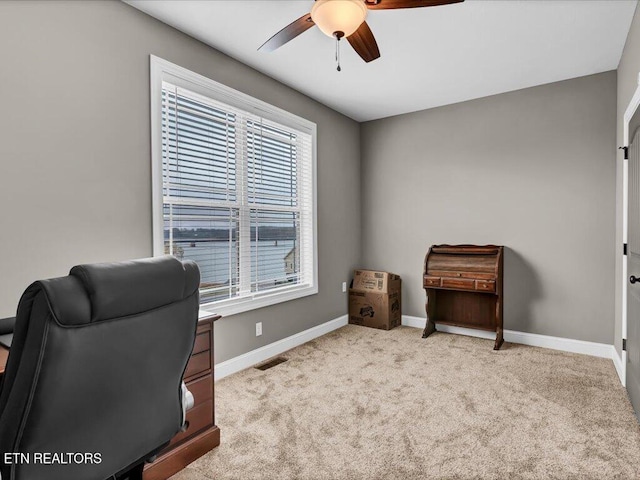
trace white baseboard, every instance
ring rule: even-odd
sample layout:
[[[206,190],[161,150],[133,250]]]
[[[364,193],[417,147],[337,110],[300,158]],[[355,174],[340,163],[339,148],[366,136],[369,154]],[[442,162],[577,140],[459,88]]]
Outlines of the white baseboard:
[[[623,386],[626,386],[626,374],[624,366],[626,361],[626,356],[624,351],[622,359],[618,354],[617,351],[613,345],[611,347],[611,357],[613,361],[616,371]]]
[[[504,339],[509,342],[558,350],[569,352],[582,354],[611,359],[611,349],[612,345],[600,343],[584,341],[566,338],[550,336],[507,330],[504,330]]]
[[[616,360],[614,359],[613,354],[617,355],[613,345],[577,340],[566,338],[535,334],[510,330],[505,329],[503,333],[505,341],[509,342],[558,350],[574,353],[579,353],[599,357],[612,359],[615,365]],[[437,329],[442,332],[459,334],[488,339],[495,339],[495,334],[491,332],[438,324]],[[426,323],[426,318],[408,316],[402,315],[402,325],[420,328],[424,328]],[[615,366],[620,376],[620,371],[617,365]]]
[[[286,338],[225,361],[215,365],[214,372],[216,381],[232,374],[253,366],[302,344],[326,334],[348,324],[348,315],[344,315],[335,319]],[[508,342],[553,349],[611,359],[623,386],[625,386],[624,361],[617,353],[613,345],[529,333],[510,330],[504,330],[504,339]],[[438,324],[437,327],[440,332],[466,335],[490,340],[495,339],[495,334],[491,332]],[[423,329],[426,322],[425,318],[403,315],[401,325]]]
[[[232,374],[253,366],[302,344],[319,337],[348,324],[348,315],[344,315],[335,319],[291,336],[233,358],[215,365],[214,370],[214,377],[216,381]]]
[[[426,318],[416,317],[414,316],[402,315],[401,322],[402,325],[417,328],[424,329],[426,325]]]

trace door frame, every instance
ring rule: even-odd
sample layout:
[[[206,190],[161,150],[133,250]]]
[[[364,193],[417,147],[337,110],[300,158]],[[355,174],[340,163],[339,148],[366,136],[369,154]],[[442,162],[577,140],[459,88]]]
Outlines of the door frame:
[[[623,118],[623,147],[629,147],[629,125],[631,120],[640,106],[640,74],[639,72],[637,85],[633,96],[626,109]],[[623,187],[622,216],[622,230],[623,244],[628,244],[628,176],[629,170],[628,161],[622,160],[622,170],[623,178],[622,183]],[[627,327],[628,323],[627,312],[627,293],[628,257],[623,254],[622,265],[622,311],[622,319],[621,332],[623,340],[627,338]],[[626,387],[627,352],[622,349],[621,356],[621,376],[622,384]]]

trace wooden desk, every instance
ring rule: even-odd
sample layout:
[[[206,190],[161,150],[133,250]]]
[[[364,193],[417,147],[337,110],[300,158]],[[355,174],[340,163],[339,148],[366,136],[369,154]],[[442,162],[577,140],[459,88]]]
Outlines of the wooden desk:
[[[427,313],[427,322],[423,335],[424,339],[436,330],[437,323],[455,326],[494,331],[496,335],[494,349],[498,350],[503,342],[503,247],[494,245],[479,246],[471,245],[432,245],[425,259],[423,284],[427,297],[426,309]]]

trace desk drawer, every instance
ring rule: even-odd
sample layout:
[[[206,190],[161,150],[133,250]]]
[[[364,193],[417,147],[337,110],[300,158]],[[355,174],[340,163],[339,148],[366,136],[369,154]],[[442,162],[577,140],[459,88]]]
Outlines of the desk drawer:
[[[194,347],[192,353],[192,355],[208,350],[210,350],[210,331],[208,330],[201,333],[198,333],[195,338]]]
[[[480,291],[495,292],[495,281],[491,280],[476,280],[476,289]]]
[[[187,429],[173,437],[169,445],[172,446],[177,443],[208,427],[213,425],[213,403],[211,399],[201,404],[194,406],[194,408],[187,412],[186,418],[187,424]]]
[[[475,290],[475,282],[473,279],[459,278],[442,278],[442,287],[445,288],[459,289],[470,290]]]
[[[425,275],[424,278],[424,287],[439,287],[441,283],[441,278],[439,277],[429,276]]]
[[[184,376],[186,378],[208,371],[211,367],[211,350],[208,350],[192,355],[188,363]]]
[[[193,394],[194,398],[194,408],[205,402],[213,398],[213,380],[211,374],[196,380],[186,383],[187,388]]]

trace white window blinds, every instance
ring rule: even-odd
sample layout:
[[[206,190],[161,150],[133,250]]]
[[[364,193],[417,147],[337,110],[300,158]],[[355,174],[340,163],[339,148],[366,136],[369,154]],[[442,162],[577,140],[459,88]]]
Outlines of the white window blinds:
[[[286,126],[167,82],[163,80],[161,92],[163,237],[165,251],[181,259],[193,259],[201,269],[201,303],[225,304],[238,299],[249,299],[314,284],[313,199],[313,139],[310,133]]]

